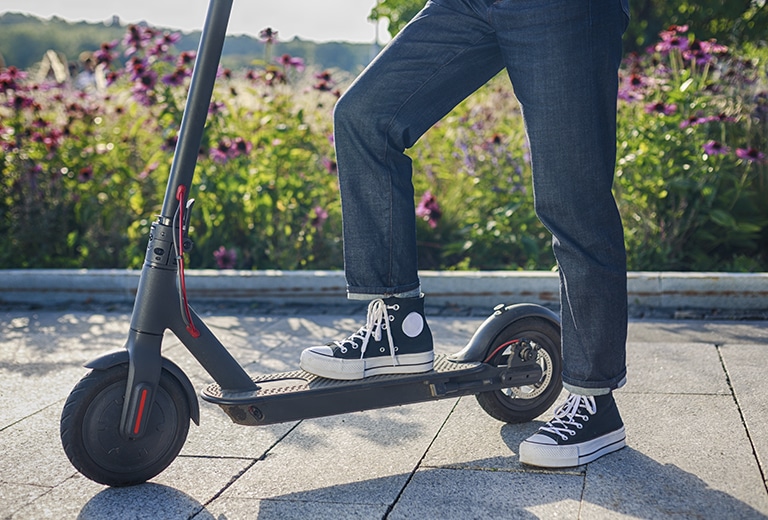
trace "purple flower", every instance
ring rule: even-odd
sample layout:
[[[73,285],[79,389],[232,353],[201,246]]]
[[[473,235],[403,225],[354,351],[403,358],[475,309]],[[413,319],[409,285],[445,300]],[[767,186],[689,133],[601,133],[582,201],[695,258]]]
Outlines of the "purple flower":
[[[311,224],[316,230],[320,231],[324,224],[328,218],[328,212],[320,206],[316,206],[313,210],[314,214],[313,218],[311,220]]]
[[[221,140],[215,148],[211,149],[210,153],[210,157],[216,162],[221,163],[226,163],[230,156],[231,143],[227,140]]]
[[[106,65],[107,66],[111,65],[114,60],[116,59],[116,55],[113,51],[117,46],[119,42],[116,40],[108,43],[102,43],[100,49],[95,52],[94,56],[97,62],[97,63]]]
[[[429,226],[433,229],[437,227],[438,220],[441,218],[442,212],[435,196],[430,191],[426,191],[423,195],[416,209],[416,216],[419,217],[428,222]]]
[[[145,179],[150,176],[151,173],[155,171],[159,167],[159,163],[158,162],[154,162],[150,164],[146,166],[146,167],[143,171],[138,174],[138,178],[142,180]]]
[[[87,166],[79,169],[78,180],[81,182],[87,182],[93,178],[93,170],[92,166]]]
[[[126,48],[125,55],[129,56],[143,49],[152,38],[154,34],[153,30],[147,27],[143,27],[139,25],[133,24],[128,27],[128,31],[123,40],[123,43]]]
[[[282,65],[286,68],[293,68],[299,71],[304,70],[305,65],[303,59],[298,57],[293,57],[288,54],[283,54],[281,57],[277,58],[277,62]]]
[[[673,25],[665,31],[661,31],[660,36],[662,41],[656,44],[655,50],[664,54],[668,54],[671,50],[676,49],[680,51],[685,51],[689,46],[688,38],[682,35],[688,31],[688,26],[686,25],[681,26]]]
[[[179,86],[183,84],[185,79],[190,75],[189,69],[182,67],[178,67],[171,73],[163,76],[162,80],[166,85],[173,86]]]
[[[331,159],[326,157],[325,156],[322,160],[323,167],[324,166],[325,167],[329,174],[335,174],[337,171],[337,163]]]
[[[4,70],[0,70],[0,92],[3,92],[7,90],[18,90],[20,87],[20,80],[26,79],[26,73],[21,71],[14,66],[11,66]]]
[[[26,109],[35,106],[35,102],[33,98],[22,94],[17,94],[12,97],[6,105],[11,106],[18,110]]]
[[[210,103],[208,111],[209,115],[215,115],[223,112],[225,108],[225,104],[223,102],[214,100]]]
[[[147,50],[147,55],[152,56],[157,56],[165,60],[172,61],[172,57],[168,56],[168,53],[173,45],[181,39],[181,34],[177,32],[175,33],[164,32],[160,37],[156,38],[152,47]]]
[[[765,154],[755,148],[750,147],[746,149],[742,148],[737,148],[736,153],[737,157],[750,162],[762,163],[765,159]]]
[[[145,95],[155,87],[158,79],[157,74],[154,70],[149,69],[136,78],[133,89],[134,94],[140,96]]]
[[[677,111],[677,106],[673,104],[666,104],[662,102],[657,102],[645,105],[645,112],[650,114],[651,113],[659,113],[665,115],[671,115]]]
[[[645,77],[635,73],[634,73],[622,78],[618,93],[618,98],[629,102],[641,99],[643,98],[643,90],[648,84],[648,79]]]
[[[189,67],[195,64],[196,56],[196,51],[184,51],[179,54],[177,61],[177,67]]]
[[[221,247],[216,251],[213,254],[219,269],[234,269],[236,264],[237,256],[235,249],[227,249],[223,246],[219,246]]]
[[[259,37],[264,43],[271,44],[276,43],[277,39],[278,32],[268,27],[259,32]]]
[[[250,142],[245,140],[241,137],[236,137],[230,146],[230,157],[236,157],[242,155],[248,155],[252,150],[253,146]]]
[[[682,129],[689,127],[693,127],[707,122],[706,118],[698,116],[691,116],[681,122],[679,126]]]
[[[683,50],[683,57],[687,60],[695,63],[699,65],[702,65],[713,62],[715,54],[723,54],[728,51],[728,47],[717,43],[714,39],[704,42],[695,39],[689,44],[688,48]]]
[[[710,140],[702,146],[706,154],[710,156],[723,155],[729,153],[730,148],[715,140]]]
[[[330,71],[326,70],[315,74],[314,76],[317,81],[313,86],[314,90],[325,91],[331,91],[335,84]]]

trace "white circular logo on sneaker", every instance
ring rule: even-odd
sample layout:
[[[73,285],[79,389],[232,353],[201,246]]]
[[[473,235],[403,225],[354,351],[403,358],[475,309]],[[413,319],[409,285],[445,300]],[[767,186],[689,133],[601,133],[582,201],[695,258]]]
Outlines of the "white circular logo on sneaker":
[[[417,312],[412,312],[403,320],[402,327],[403,333],[407,336],[413,338],[417,337],[424,329],[424,320],[422,316]]]

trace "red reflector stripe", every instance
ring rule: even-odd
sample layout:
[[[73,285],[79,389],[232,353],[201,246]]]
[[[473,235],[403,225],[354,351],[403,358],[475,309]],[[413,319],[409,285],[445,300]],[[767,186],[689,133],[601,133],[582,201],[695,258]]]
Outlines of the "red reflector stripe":
[[[135,424],[133,433],[137,435],[139,432],[145,406],[146,402],[146,399],[148,391],[147,389],[143,389],[141,395],[138,411]]]

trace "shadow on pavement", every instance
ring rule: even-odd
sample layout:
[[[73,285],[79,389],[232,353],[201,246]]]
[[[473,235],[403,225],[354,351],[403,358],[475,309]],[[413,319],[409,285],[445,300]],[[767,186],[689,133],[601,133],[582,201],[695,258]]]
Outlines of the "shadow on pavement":
[[[171,487],[152,483],[147,483],[136,486],[121,488],[108,488],[95,495],[83,508],[78,515],[77,520],[107,520],[150,519],[187,519],[198,513],[195,518],[199,520],[215,520],[198,501],[186,494]]]

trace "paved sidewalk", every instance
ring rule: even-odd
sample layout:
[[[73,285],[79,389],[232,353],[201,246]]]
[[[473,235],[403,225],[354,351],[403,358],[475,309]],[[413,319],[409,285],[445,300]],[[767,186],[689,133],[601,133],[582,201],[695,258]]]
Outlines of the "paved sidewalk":
[[[173,465],[149,483],[131,488],[107,488],[83,478],[70,465],[60,445],[58,432],[60,411],[70,390],[85,372],[81,364],[106,351],[121,347],[127,332],[129,311],[0,310],[0,519],[282,519],[287,518],[374,519],[653,518],[768,519],[768,391],[765,386],[765,368],[768,364],[768,321],[633,320],[630,325],[629,384],[616,395],[628,431],[628,447],[588,465],[563,471],[539,471],[519,465],[517,447],[541,422],[505,426],[486,415],[472,397],[254,428],[233,425],[219,408],[201,401],[201,427],[191,425],[188,441]],[[300,350],[314,340],[333,339],[359,325],[361,316],[342,312],[318,315],[267,312],[242,308],[219,308],[205,318],[209,325],[252,374],[295,369]],[[483,317],[442,314],[430,320],[440,351],[450,353],[463,346]],[[173,336],[167,338],[164,353],[183,368],[199,391],[211,380]]]

